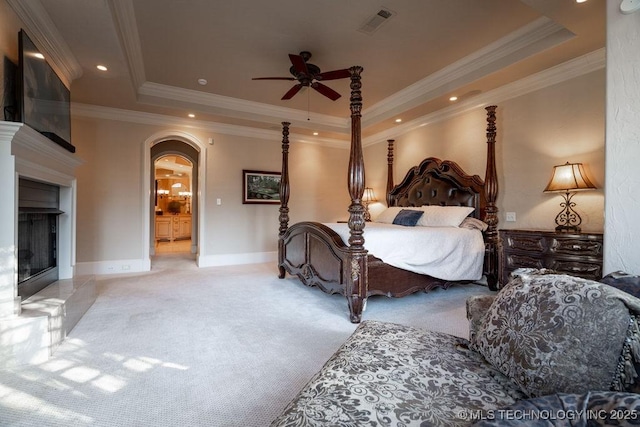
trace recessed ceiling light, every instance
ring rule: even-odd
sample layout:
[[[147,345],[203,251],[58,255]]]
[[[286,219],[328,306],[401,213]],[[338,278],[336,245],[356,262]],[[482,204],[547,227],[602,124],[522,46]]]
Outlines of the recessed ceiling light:
[[[397,123],[401,123],[402,121],[403,120],[399,118],[394,121]]]
[[[102,65],[97,65],[96,68],[101,71],[106,71],[109,69],[106,66]]]
[[[640,10],[640,3],[636,0],[622,0],[621,4],[620,5],[620,11],[624,14],[630,14]]]
[[[36,52],[38,53],[34,53],[33,56],[40,59],[44,59],[44,55],[42,53]]]
[[[189,112],[188,117],[193,118],[195,118],[195,114],[191,113],[190,114]]]
[[[453,102],[453,101],[457,101],[458,99],[458,97],[456,96],[452,96],[448,99]]]
[[[206,79],[202,78],[201,78],[197,80],[198,82],[198,84],[203,85],[203,86],[207,84],[209,82]]]
[[[576,0],[576,3],[583,3],[587,1],[588,0]]]
[[[313,132],[314,137],[315,136],[318,136],[319,133],[317,132]]]

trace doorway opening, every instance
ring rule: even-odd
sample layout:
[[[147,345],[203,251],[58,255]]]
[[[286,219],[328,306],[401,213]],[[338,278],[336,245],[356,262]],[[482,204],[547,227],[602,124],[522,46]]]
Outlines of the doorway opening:
[[[149,244],[149,270],[153,269],[153,264],[160,259],[177,258],[193,261],[198,265],[202,227],[201,200],[204,183],[202,174],[205,169],[205,158],[202,154],[202,145],[190,136],[179,134],[156,136],[149,139],[149,148],[146,169],[149,173],[145,178],[149,189],[145,223],[148,220],[148,233],[146,237]]]
[[[169,154],[158,157],[154,163],[154,186],[155,190],[154,201],[154,228],[155,250],[156,255],[171,253],[191,253],[193,229],[193,205],[192,201],[193,189],[193,163],[187,158],[177,154]]]

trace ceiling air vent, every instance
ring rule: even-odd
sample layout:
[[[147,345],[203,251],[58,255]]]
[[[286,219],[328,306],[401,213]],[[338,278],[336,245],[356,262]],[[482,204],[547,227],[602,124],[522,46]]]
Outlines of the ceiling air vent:
[[[357,30],[366,34],[372,34],[376,31],[396,13],[386,8],[382,8],[374,15],[365,22],[365,23]]]

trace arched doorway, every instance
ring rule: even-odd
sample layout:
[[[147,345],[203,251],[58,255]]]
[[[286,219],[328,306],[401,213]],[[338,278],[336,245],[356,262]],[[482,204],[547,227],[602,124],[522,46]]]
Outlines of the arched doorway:
[[[196,262],[199,255],[200,234],[202,225],[200,212],[203,163],[202,148],[195,142],[178,136],[149,142],[147,155],[146,180],[149,187],[148,209],[147,219],[148,225],[147,230],[150,261],[152,256],[163,254],[156,250],[158,242],[165,239],[157,239],[156,235],[157,219],[160,211],[176,224],[171,223],[171,231],[177,228],[176,234],[170,235],[169,241],[175,241],[180,242],[178,251],[195,255]],[[160,167],[162,174],[169,175],[165,181],[156,179],[156,163],[166,163],[166,168]],[[179,179],[179,173],[187,173],[186,168],[190,169],[187,177]],[[167,223],[159,226],[164,227],[165,235],[168,228]],[[185,171],[180,171],[181,166],[185,166]],[[190,239],[184,239],[188,233]],[[185,247],[185,240],[189,241]],[[163,190],[160,194],[157,190]]]
[[[193,183],[193,164],[189,159],[177,154],[163,154],[154,161],[154,205],[155,217],[154,224],[155,254],[186,253],[192,253],[191,243],[193,234],[193,211],[192,207]]]

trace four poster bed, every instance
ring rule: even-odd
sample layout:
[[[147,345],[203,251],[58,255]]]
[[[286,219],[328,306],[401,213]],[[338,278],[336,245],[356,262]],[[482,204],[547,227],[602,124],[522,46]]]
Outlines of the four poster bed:
[[[351,200],[348,223],[335,225],[312,222],[302,222],[289,226],[289,213],[288,202],[290,189],[288,167],[289,135],[289,122],[283,122],[282,155],[278,255],[279,278],[284,278],[287,272],[298,277],[305,285],[316,286],[328,293],[340,293],[347,298],[351,322],[359,324],[368,296],[375,295],[402,297],[417,291],[441,287],[446,288],[460,279],[439,278],[390,265],[369,253],[365,243],[364,229],[366,224],[373,233],[375,223],[365,223],[362,200],[365,184],[365,175],[361,139],[361,67],[350,67],[351,95],[350,102],[352,130],[348,176],[348,189]],[[497,254],[498,245],[496,200],[498,189],[495,161],[495,106],[487,107],[487,162],[484,180],[477,175],[467,175],[456,162],[429,158],[410,170],[398,185],[393,184],[393,140],[388,141],[388,173],[386,202],[389,207],[404,207],[418,209],[426,205],[451,206],[466,206],[474,209],[470,215],[486,223],[486,230],[480,234],[480,246],[479,254],[482,273],[491,289],[496,290],[498,277]],[[395,227],[403,230],[424,228],[382,224],[383,228]],[[381,246],[391,246],[387,242]]]

